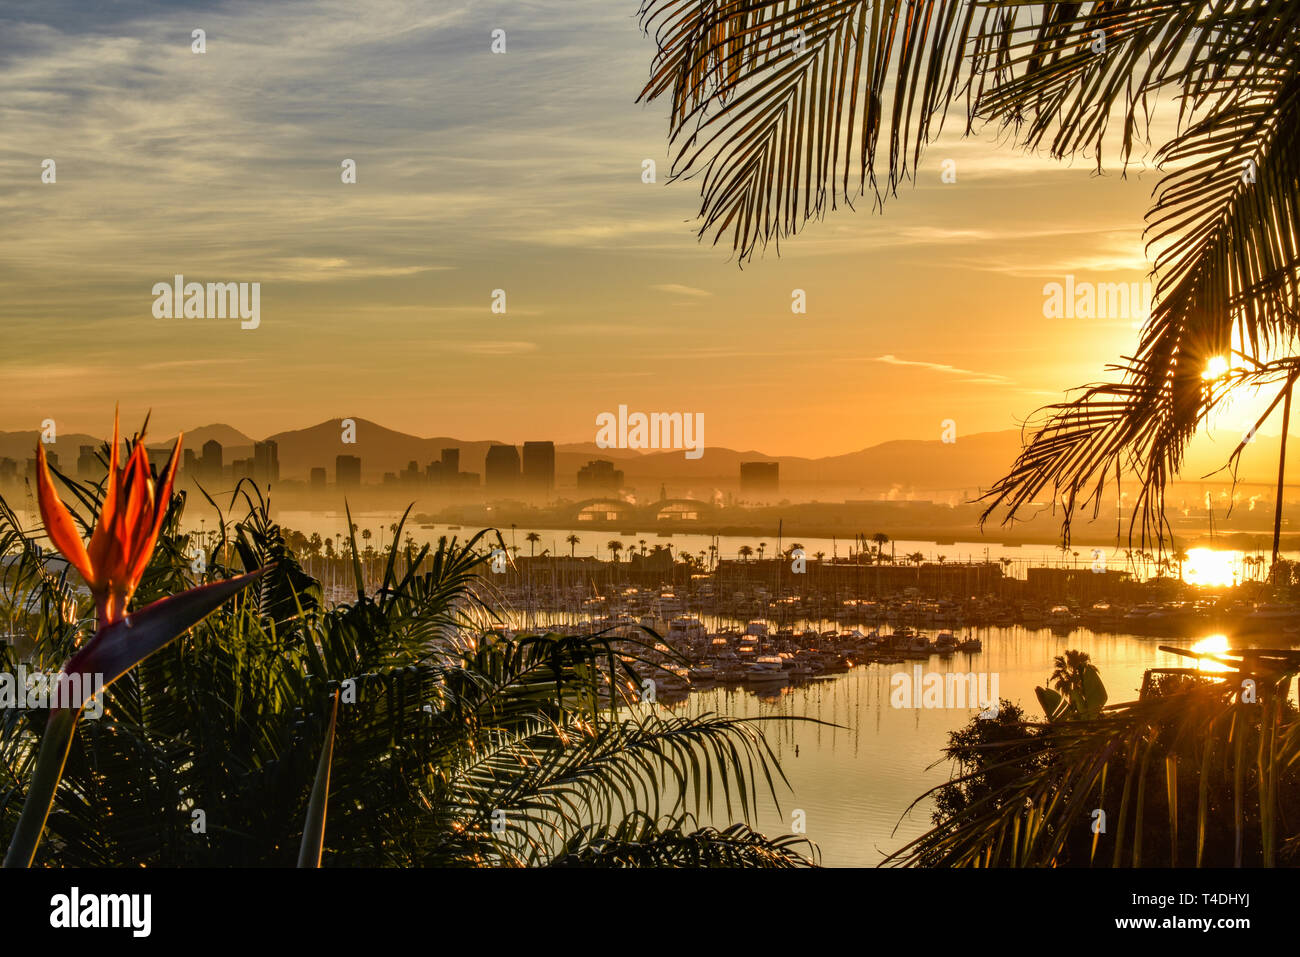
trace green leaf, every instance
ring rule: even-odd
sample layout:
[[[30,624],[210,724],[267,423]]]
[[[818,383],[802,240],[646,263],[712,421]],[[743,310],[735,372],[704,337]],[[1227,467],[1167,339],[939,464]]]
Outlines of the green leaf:
[[[1042,687],[1035,687],[1035,693],[1040,705],[1043,709],[1046,718],[1049,722],[1055,720],[1058,714],[1064,709],[1065,703],[1064,697],[1054,690]]]
[[[330,721],[315,777],[304,827],[298,862],[298,868],[319,867],[322,855],[329,791],[329,786],[339,702],[339,693],[336,689]]]
[[[4,867],[30,867],[52,806],[81,712],[96,691],[112,683],[144,659],[178,637],[263,574],[263,568],[233,579],[217,582],[162,599],[98,631],[69,661],[59,676],[59,686],[66,694],[75,689],[81,700],[63,702],[64,706],[52,710],[41,742],[26,800],[4,861]],[[68,681],[68,676],[82,676],[80,681]],[[102,683],[93,680],[93,675],[102,675]]]

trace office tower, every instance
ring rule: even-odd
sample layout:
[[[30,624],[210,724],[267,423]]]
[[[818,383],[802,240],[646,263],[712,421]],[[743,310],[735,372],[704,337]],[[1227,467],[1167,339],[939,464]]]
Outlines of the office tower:
[[[260,485],[279,483],[278,443],[270,440],[263,442],[256,442],[254,446],[254,479]]]
[[[352,487],[358,487],[361,482],[361,461],[359,457],[350,455],[337,455],[336,460],[336,485],[341,488]]]
[[[548,493],[555,487],[555,444],[550,441],[533,441],[524,443],[522,461],[522,478],[524,486],[530,491]]]
[[[81,445],[79,449],[79,454],[77,462],[77,477],[82,480],[94,480],[105,474],[107,470],[99,461],[95,453],[95,445]]]
[[[577,474],[577,486],[579,490],[598,491],[616,491],[624,485],[624,473],[620,470],[615,469],[612,462],[604,460],[593,460],[579,470]]]
[[[495,445],[490,447],[487,453],[484,470],[484,486],[491,491],[513,491],[517,489],[520,477],[520,460],[518,451],[514,445]]]
[[[758,493],[775,494],[779,489],[779,462],[740,462],[740,489],[742,493]]]
[[[203,480],[212,483],[220,483],[224,476],[223,450],[221,444],[214,440],[203,443],[199,471]]]
[[[443,482],[448,485],[457,485],[456,479],[460,470],[458,448],[443,448],[441,452],[441,467],[440,472]]]
[[[309,483],[312,491],[325,491],[327,483],[327,470],[323,467],[313,467],[310,471],[310,479]]]

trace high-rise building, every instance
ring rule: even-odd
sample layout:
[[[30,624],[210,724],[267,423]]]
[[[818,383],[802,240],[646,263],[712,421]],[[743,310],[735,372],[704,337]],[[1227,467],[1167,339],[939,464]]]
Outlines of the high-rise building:
[[[255,458],[233,459],[231,465],[231,477],[232,483],[237,483],[243,479],[248,479],[256,481],[255,472]]]
[[[460,469],[458,448],[443,448],[441,452],[441,467],[440,472],[443,482],[448,485],[457,485],[456,479]]]
[[[426,466],[425,473],[425,480],[427,484],[434,486],[442,485],[442,465],[440,461],[433,461]]]
[[[336,485],[341,488],[352,487],[358,487],[361,482],[361,460],[358,456],[346,455],[337,455],[336,460]]]
[[[309,483],[312,491],[325,491],[327,483],[327,470],[323,467],[313,467],[310,471],[310,479]]]
[[[555,446],[553,441],[532,441],[524,443],[522,461],[522,478],[524,486],[530,491],[548,493],[555,487]]]
[[[514,445],[493,445],[487,451],[484,470],[484,485],[490,491],[513,491],[517,489],[521,473],[519,453]]]
[[[4,457],[0,457],[0,483],[16,483],[17,479],[18,462],[12,458]]]
[[[215,440],[209,440],[203,444],[200,459],[200,474],[203,480],[212,483],[218,483],[222,481],[224,474],[223,449],[220,443]]]
[[[416,461],[410,460],[407,467],[400,475],[400,480],[402,484],[410,486],[415,485],[419,485],[422,477],[422,473]]]
[[[779,462],[740,462],[740,489],[742,493],[775,494],[779,489]]]
[[[278,483],[279,477],[278,444],[271,440],[256,442],[254,446],[254,479],[259,485],[274,484]]]
[[[199,458],[192,448],[184,448],[182,462],[180,470],[183,475],[191,481],[197,477],[199,468]]]
[[[99,461],[95,453],[95,445],[81,445],[79,449],[79,454],[77,462],[77,477],[82,480],[94,480],[105,474],[107,470]]]
[[[614,463],[606,460],[593,460],[579,470],[577,474],[577,486],[579,490],[598,491],[596,490],[616,491],[624,485],[624,472],[614,468]]]

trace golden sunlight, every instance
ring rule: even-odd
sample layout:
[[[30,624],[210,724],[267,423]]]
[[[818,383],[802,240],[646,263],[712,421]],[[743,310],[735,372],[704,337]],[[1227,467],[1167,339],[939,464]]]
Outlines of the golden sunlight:
[[[1197,642],[1192,646],[1191,650],[1200,654],[1223,654],[1231,650],[1228,639],[1224,634],[1216,634],[1207,637]],[[1213,672],[1224,672],[1233,670],[1230,666],[1223,663],[1210,660],[1200,659],[1197,665],[1198,671]]]
[[[1205,370],[1202,373],[1202,378],[1209,380],[1217,379],[1228,373],[1230,367],[1227,359],[1223,356],[1214,356],[1208,360]]]
[[[1236,583],[1233,552],[1206,548],[1193,548],[1188,551],[1187,558],[1182,565],[1182,578],[1186,583],[1197,586],[1221,586],[1232,585]]]

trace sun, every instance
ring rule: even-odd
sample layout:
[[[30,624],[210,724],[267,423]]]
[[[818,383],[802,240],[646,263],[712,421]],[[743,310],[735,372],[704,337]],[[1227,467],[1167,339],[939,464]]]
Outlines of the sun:
[[[1205,370],[1202,373],[1202,378],[1209,380],[1217,379],[1227,374],[1230,368],[1228,360],[1223,356],[1213,356],[1207,362]]]
[[[1236,581],[1233,553],[1209,548],[1193,548],[1188,551],[1186,560],[1182,563],[1182,579],[1193,586],[1213,587],[1234,585]]]

